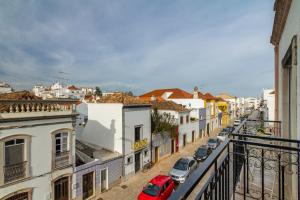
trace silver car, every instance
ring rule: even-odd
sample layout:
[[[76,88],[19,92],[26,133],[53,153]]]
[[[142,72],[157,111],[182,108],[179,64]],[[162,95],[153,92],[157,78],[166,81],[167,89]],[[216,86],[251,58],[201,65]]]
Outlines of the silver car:
[[[217,148],[221,142],[220,139],[216,138],[209,138],[208,143],[207,141],[207,146],[213,149]]]
[[[186,179],[193,170],[196,169],[197,165],[197,163],[194,159],[193,157],[188,157],[184,158],[181,158],[176,162],[174,166],[170,172],[170,175],[174,181],[181,183],[184,183]]]

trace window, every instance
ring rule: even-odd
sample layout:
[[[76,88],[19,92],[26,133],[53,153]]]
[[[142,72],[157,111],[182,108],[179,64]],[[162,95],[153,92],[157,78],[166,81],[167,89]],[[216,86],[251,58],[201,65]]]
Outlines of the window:
[[[189,163],[189,167],[192,167],[194,165],[195,161],[193,160]]]
[[[189,115],[187,115],[186,118],[186,123],[189,123]]]
[[[141,126],[136,126],[135,129],[135,141],[137,141],[141,140]]]
[[[180,116],[180,124],[183,124],[183,116]]]
[[[83,175],[82,184],[83,199],[87,199],[92,196],[94,195],[94,172],[91,172]]]
[[[24,144],[24,139],[14,139],[6,142],[5,143],[5,166],[9,166],[18,164],[24,162],[25,153]]]
[[[66,132],[62,133],[57,133],[55,136],[55,151],[56,155],[58,155],[64,152],[68,151],[68,133]]]
[[[127,156],[127,164],[131,164],[133,161],[133,156],[129,156],[128,158]]]
[[[17,194],[5,199],[6,200],[28,200],[29,198],[29,193],[28,192],[25,192]]]
[[[144,153],[144,157],[147,157],[148,155],[148,150],[145,150]]]

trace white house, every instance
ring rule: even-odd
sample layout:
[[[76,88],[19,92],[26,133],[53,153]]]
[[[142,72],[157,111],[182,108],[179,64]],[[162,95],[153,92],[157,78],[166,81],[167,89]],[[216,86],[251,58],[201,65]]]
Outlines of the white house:
[[[0,82],[0,94],[3,93],[9,93],[13,91],[12,87],[8,84],[4,82]]]
[[[274,89],[264,89],[262,94],[263,104],[265,105],[266,109],[266,120],[273,121],[275,120],[275,93]]]
[[[151,100],[152,97],[158,101],[166,100],[164,101],[171,101],[184,106],[185,108],[190,110],[190,117],[195,120],[194,123],[198,123],[198,127],[195,134],[197,135],[202,134],[200,135],[204,134],[206,128],[205,123],[207,116],[205,110],[205,101],[203,98],[203,93],[199,92],[197,87],[195,87],[193,93],[194,94],[191,94],[185,91],[178,88],[164,89],[159,89],[151,91],[140,96],[140,98],[150,100]]]
[[[198,120],[193,120],[191,117],[191,110],[184,107],[183,106],[171,101],[156,101],[155,103],[154,101],[152,108],[156,108],[157,109],[159,113],[168,113],[174,118],[174,122],[178,127],[178,134],[175,142],[175,140],[174,140],[176,149],[174,150],[178,151],[180,149],[185,147],[188,143],[192,143],[193,142],[198,138],[200,137],[199,130],[199,125]],[[171,142],[172,146],[174,145]]]
[[[137,98],[128,96],[125,96],[121,95],[111,95],[102,98],[96,103],[86,103],[84,102],[78,105],[78,112],[81,113],[80,117],[81,123],[86,123],[84,128],[82,127],[77,129],[76,132],[78,138],[83,141],[100,146],[111,151],[121,153],[124,159],[124,166],[123,175],[126,176],[133,174],[137,172],[150,163],[150,153],[151,125],[151,105],[139,102]]]
[[[75,136],[73,130],[74,121],[76,116],[74,101],[58,100],[41,100],[28,92],[18,92],[0,95],[0,164],[0,200],[22,199],[35,200],[52,200],[71,199],[72,197],[73,166],[75,159]]]

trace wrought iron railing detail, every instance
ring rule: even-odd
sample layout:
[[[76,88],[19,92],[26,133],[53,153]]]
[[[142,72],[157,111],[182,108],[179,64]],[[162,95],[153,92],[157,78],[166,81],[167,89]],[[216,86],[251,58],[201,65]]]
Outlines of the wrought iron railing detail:
[[[10,165],[4,166],[4,183],[7,183],[21,179],[26,178],[26,174],[28,166],[28,162],[21,162],[21,163]]]
[[[56,153],[55,155],[54,164],[54,168],[57,169],[66,167],[71,165],[71,156],[70,151],[63,151],[65,152]]]
[[[220,145],[191,175],[184,184],[180,185],[170,198],[171,200],[180,199],[208,199],[221,200],[260,199],[265,200],[269,199],[282,200],[300,198],[300,190],[296,188],[300,188],[300,141],[276,137],[275,131],[271,135],[265,134],[256,134],[248,131],[254,128],[250,126],[256,126],[257,122],[249,121],[245,120],[230,136],[227,140]]]

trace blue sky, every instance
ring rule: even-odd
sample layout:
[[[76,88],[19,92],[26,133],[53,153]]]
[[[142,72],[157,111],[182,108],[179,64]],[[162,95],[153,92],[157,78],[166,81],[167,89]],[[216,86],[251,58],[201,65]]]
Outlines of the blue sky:
[[[35,84],[43,84],[48,85],[61,78],[66,83],[81,86],[100,86],[106,90],[130,90],[138,94],[157,88],[179,87],[191,92],[196,85],[203,91],[209,91],[215,94],[225,91],[238,96],[260,95],[262,88],[273,87],[273,46],[269,43],[273,21],[273,0],[216,0],[212,1],[198,0],[114,0],[92,0],[88,1],[78,0],[38,0],[12,0],[8,1],[0,1],[0,80],[6,81],[18,89],[30,88]]]

